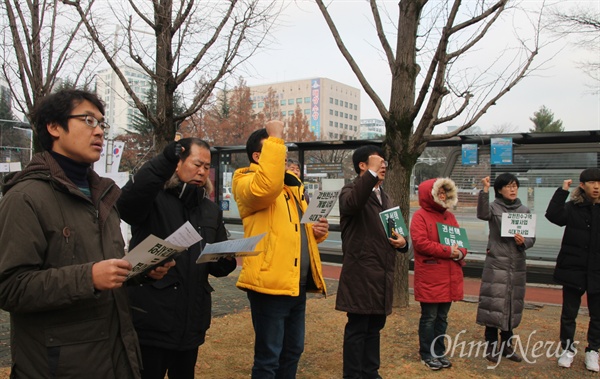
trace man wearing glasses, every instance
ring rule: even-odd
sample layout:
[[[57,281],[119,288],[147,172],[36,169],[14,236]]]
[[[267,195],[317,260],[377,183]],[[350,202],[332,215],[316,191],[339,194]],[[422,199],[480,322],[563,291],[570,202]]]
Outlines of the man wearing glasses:
[[[137,338],[132,324],[126,292],[122,287],[131,266],[123,257],[124,245],[120,230],[120,220],[115,205],[121,191],[112,180],[99,177],[90,166],[100,158],[105,130],[109,127],[104,121],[104,107],[96,94],[70,89],[57,92],[39,101],[30,116],[43,152],[36,154],[24,170],[6,177],[2,188],[4,197],[0,202],[0,306],[11,314],[12,376],[28,378],[64,377],[139,378],[140,360]],[[159,268],[149,274],[153,279],[161,279],[167,268]]]
[[[408,251],[408,245],[404,237],[394,231],[390,239],[380,220],[379,213],[394,206],[391,199],[381,188],[388,165],[381,148],[373,145],[366,145],[355,150],[352,157],[353,164],[357,177],[342,188],[339,197],[340,219],[342,241],[343,263],[336,300],[336,310],[347,312],[347,323],[344,330],[343,353],[343,378],[379,378],[380,356],[380,332],[385,325],[386,318],[392,311],[393,282],[396,253]]]

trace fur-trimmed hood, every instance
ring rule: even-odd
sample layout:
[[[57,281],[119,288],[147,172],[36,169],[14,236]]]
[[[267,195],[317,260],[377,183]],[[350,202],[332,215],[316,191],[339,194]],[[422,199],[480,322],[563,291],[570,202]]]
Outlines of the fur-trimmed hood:
[[[574,204],[581,205],[587,203],[591,202],[590,201],[586,195],[584,190],[580,187],[578,186],[571,192],[570,197]]]
[[[458,204],[458,192],[454,181],[449,178],[438,178],[436,179],[430,179],[423,182],[418,186],[419,200],[419,204],[422,208],[442,213]],[[437,193],[442,186],[446,191],[446,200],[442,201],[438,198]]]

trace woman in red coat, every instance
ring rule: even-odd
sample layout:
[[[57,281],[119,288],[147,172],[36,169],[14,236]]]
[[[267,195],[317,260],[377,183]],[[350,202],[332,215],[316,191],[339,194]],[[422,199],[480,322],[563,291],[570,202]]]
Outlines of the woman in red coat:
[[[421,315],[419,326],[420,355],[423,363],[432,370],[451,367],[451,363],[445,355],[444,337],[447,327],[447,317],[452,301],[463,300],[463,274],[462,267],[467,250],[456,245],[450,246],[440,243],[438,232],[437,223],[459,227],[455,217],[448,209],[456,205],[458,201],[455,183],[450,178],[439,178],[425,181],[419,185],[419,204],[421,208],[413,215],[410,227],[410,234],[413,242],[414,252],[414,291],[415,299],[421,303]]]

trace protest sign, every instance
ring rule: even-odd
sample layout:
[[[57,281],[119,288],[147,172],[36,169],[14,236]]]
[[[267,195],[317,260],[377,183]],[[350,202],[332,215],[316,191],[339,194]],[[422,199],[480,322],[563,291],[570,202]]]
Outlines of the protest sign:
[[[392,238],[392,234],[388,227],[388,219],[392,219],[394,222],[394,227],[397,233],[404,237],[408,237],[408,229],[405,223],[400,210],[398,206],[391,208],[386,210],[379,213],[380,218],[386,232],[386,235],[390,238]]]
[[[444,245],[451,246],[458,245],[459,248],[464,248],[468,249],[470,247],[466,231],[464,228],[457,227],[444,224],[438,222],[437,225],[439,238],[439,242]]]
[[[501,232],[501,237],[511,237],[516,234],[520,234],[524,237],[535,237],[536,221],[536,215],[529,213],[502,213]]]
[[[340,190],[318,190],[312,198],[310,203],[303,216],[300,222],[304,224],[306,223],[317,222],[320,218],[328,216],[337,200]]]

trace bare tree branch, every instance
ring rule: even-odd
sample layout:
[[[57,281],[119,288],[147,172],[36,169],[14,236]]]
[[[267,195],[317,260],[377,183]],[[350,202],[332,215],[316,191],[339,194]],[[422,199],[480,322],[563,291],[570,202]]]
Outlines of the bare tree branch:
[[[410,212],[410,205],[408,199],[411,171],[429,141],[453,137],[472,126],[503,96],[513,88],[532,71],[534,61],[541,45],[538,33],[531,49],[524,41],[516,38],[520,43],[514,60],[509,56],[480,66],[487,66],[485,71],[469,66],[468,54],[476,46],[484,46],[492,26],[501,20],[500,15],[507,11],[508,0],[465,2],[458,0],[446,2],[435,2],[408,0],[399,0],[395,53],[387,44],[387,40],[379,14],[379,3],[375,0],[369,1],[376,31],[391,71],[391,89],[389,110],[386,109],[344,44],[330,13],[334,11],[336,4],[332,2],[327,8],[322,0],[316,1],[339,49],[367,93],[374,102],[386,125],[386,134],[383,146],[391,168],[386,180],[390,195],[400,207],[407,220]],[[409,260],[401,258],[397,260],[395,286],[395,305],[408,305],[408,285],[405,279]],[[460,118],[460,127],[450,133],[434,134],[434,128]],[[420,77],[420,62],[428,66]],[[497,67],[505,67],[497,73]],[[495,81],[487,79],[496,76]],[[539,22],[536,31],[540,30]]]
[[[10,32],[10,38],[5,46],[10,48],[4,50],[4,61],[2,65],[2,71],[7,80],[14,100],[19,110],[27,116],[39,99],[49,94],[59,78],[60,74],[68,68],[68,75],[75,75],[75,84],[82,78],[89,69],[88,64],[93,62],[94,49],[80,50],[76,48],[82,39],[79,33],[82,22],[64,23],[72,13],[59,10],[60,2],[56,0],[2,0],[6,13],[6,19]],[[34,143],[35,150],[39,150],[35,134]]]
[[[384,119],[389,118],[388,111],[380,98],[373,89],[360,69],[352,56],[345,46],[335,24],[322,0],[316,0],[316,2],[323,15],[340,51],[349,64],[352,70],[355,74],[366,92],[372,100],[380,113]]]
[[[380,16],[379,11],[376,0],[370,0],[371,9],[375,23],[377,34],[386,57],[387,57],[389,68],[390,66],[390,71],[394,71],[395,59],[394,54],[391,47],[388,42],[384,31]]]
[[[156,90],[156,108],[152,110],[143,103],[144,94],[136,94],[119,67],[118,50],[111,54],[102,38],[102,29],[96,28],[93,17],[83,14],[80,0],[62,0],[66,4],[76,8],[89,34],[120,81],[135,106],[154,127],[157,150],[161,149],[165,143],[173,138],[178,123],[196,112],[207,101],[218,82],[222,80],[260,48],[276,17],[276,1],[240,0],[229,0],[225,2],[199,2],[195,0],[183,0],[176,2],[169,0],[153,0],[146,8],[133,0],[128,0],[131,10],[114,14],[119,19],[126,17],[127,48],[130,59],[153,80]],[[175,92],[187,81],[192,80],[201,74],[204,78],[200,89],[194,94],[191,104],[186,104],[185,110],[174,110]],[[142,31],[135,29],[137,18],[153,32],[154,48],[147,48],[138,36]]]

